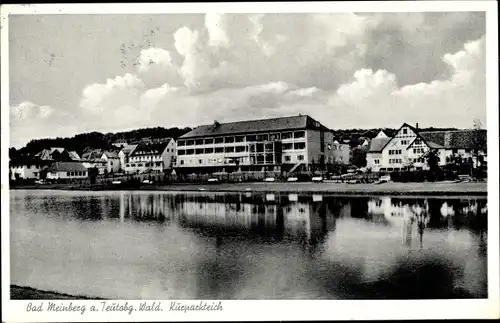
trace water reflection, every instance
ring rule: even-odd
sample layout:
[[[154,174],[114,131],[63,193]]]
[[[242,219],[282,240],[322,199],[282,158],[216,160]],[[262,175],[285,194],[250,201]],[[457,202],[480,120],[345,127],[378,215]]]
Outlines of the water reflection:
[[[104,297],[131,298],[275,299],[308,298],[344,299],[383,298],[445,298],[486,297],[486,278],[487,199],[468,198],[344,197],[326,195],[234,193],[230,194],[203,192],[178,194],[159,192],[102,192],[98,193],[13,191],[11,197],[12,279],[19,284],[71,292]],[[74,260],[63,264],[60,253],[71,254]],[[116,274],[128,267],[128,276],[117,279]],[[88,278],[93,289],[80,291]],[[55,250],[50,237],[57,237],[60,243]],[[46,249],[53,250],[42,258],[38,253]],[[76,272],[71,275],[66,274],[70,269]],[[116,291],[117,295],[110,295],[109,290]]]

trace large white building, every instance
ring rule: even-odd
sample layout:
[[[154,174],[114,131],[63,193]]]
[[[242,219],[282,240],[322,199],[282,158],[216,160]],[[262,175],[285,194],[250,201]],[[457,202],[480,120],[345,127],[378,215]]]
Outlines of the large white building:
[[[331,148],[333,141],[333,132],[309,116],[300,115],[296,116],[278,118],[224,123],[215,122],[211,125],[203,125],[180,137],[177,144],[178,148],[176,171],[187,173],[202,173],[260,171],[292,171],[300,168],[305,169],[310,165],[328,161],[333,154]]]
[[[150,172],[162,172],[166,170],[172,169],[175,164],[176,158],[176,144],[174,139],[170,138],[166,138],[155,142],[149,142],[139,143],[135,149],[129,154],[128,161],[125,165],[124,169],[126,173],[136,174]]]
[[[371,141],[367,153],[367,167],[376,172],[394,171],[406,168],[423,169],[428,169],[428,165],[426,160],[426,156],[431,149],[437,153],[439,166],[445,166],[451,156],[459,156],[463,158],[472,158],[478,136],[482,137],[485,141],[486,131],[462,130],[434,131],[418,131],[418,124],[416,128],[406,123],[405,122],[393,137],[389,137],[384,134],[380,134]],[[484,154],[484,151],[480,151],[479,154]]]

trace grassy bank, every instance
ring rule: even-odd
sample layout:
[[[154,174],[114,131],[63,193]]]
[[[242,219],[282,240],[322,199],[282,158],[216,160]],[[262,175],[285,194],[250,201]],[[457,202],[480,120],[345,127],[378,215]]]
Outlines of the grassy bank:
[[[10,298],[13,300],[32,300],[36,299],[51,300],[98,300],[101,298],[94,298],[83,296],[74,296],[66,294],[49,291],[45,291],[29,287],[18,286],[16,285],[10,285]]]
[[[188,184],[174,184],[166,185],[142,184],[128,190],[195,191],[234,192],[276,192],[299,193],[331,193],[344,194],[399,195],[476,195],[483,196],[487,195],[487,182],[458,182],[402,183],[366,184],[326,183],[269,183],[257,182],[255,183]],[[111,185],[103,186],[86,187],[67,184],[52,184],[36,185],[13,186],[13,189],[41,189],[64,190],[119,190],[128,188],[118,188]]]

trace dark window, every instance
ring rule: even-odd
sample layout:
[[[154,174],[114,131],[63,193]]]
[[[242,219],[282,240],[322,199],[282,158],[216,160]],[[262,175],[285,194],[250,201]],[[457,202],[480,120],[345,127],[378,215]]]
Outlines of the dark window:
[[[293,133],[291,132],[285,132],[283,133],[282,134],[282,139],[289,139],[293,138]]]
[[[299,155],[298,154],[297,159],[301,161],[304,160],[304,156],[303,155]]]
[[[203,145],[204,141],[203,139],[197,139],[195,142],[196,145]]]
[[[177,144],[179,146],[185,146],[185,141],[183,140],[179,140]]]
[[[205,148],[204,153],[206,154],[210,154],[214,152],[214,148]]]
[[[202,159],[200,159],[198,160],[199,164],[202,164]]]
[[[257,136],[257,141],[267,141],[269,137],[268,134],[262,134]]]
[[[206,143],[204,144],[213,144],[214,140],[213,138],[206,138],[204,142]]]
[[[403,128],[402,131],[403,134],[407,134],[407,129],[405,128]]]
[[[194,153],[194,149],[188,149],[186,152],[187,155],[193,155]]]
[[[185,155],[186,153],[187,152],[183,149],[179,149],[178,152],[179,155]]]
[[[224,142],[224,141],[223,137],[218,137],[216,138],[215,139],[215,144],[220,144]]]
[[[237,146],[235,150],[237,152],[245,152],[246,148],[245,146]]]
[[[291,160],[291,156],[285,156],[284,158],[286,162],[290,162]]]
[[[225,147],[224,152],[227,153],[233,153],[234,151],[234,147]]]
[[[293,148],[293,144],[291,143],[284,143],[282,146],[283,150],[292,150]]]
[[[268,152],[273,152],[273,143],[269,143],[265,144],[265,151]]]
[[[236,142],[244,142],[245,140],[245,136],[236,136],[235,139]]]
[[[71,176],[71,172],[67,172],[67,176]]]
[[[235,138],[231,136],[232,137],[225,137],[224,140],[225,143],[234,143]]]
[[[215,149],[215,153],[223,153],[224,152],[224,148],[222,147],[218,147],[216,148]]]
[[[299,143],[294,143],[294,149],[297,150],[301,149],[305,149],[305,143],[301,142]]]
[[[187,140],[186,143],[187,146],[194,145],[194,140]]]
[[[264,152],[264,144],[260,144],[260,143],[256,145],[256,151],[259,152]]]
[[[257,141],[257,139],[255,135],[247,135],[246,137],[246,141],[249,142],[253,142]]]
[[[180,163],[182,165],[184,165],[184,160],[181,160]]]
[[[272,141],[279,140],[280,138],[280,133],[273,133],[271,134],[270,135],[270,140]]]
[[[195,152],[197,154],[203,154],[204,153],[204,149],[202,148],[198,148],[200,149],[196,149]]]
[[[304,138],[305,136],[305,131],[295,131],[294,134],[294,138]]]

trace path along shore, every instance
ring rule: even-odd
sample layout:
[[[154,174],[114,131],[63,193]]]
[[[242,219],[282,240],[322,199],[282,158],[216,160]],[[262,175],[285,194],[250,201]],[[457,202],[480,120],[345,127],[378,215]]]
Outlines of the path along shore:
[[[208,184],[171,184],[167,185],[143,184],[139,187],[130,188],[116,187],[111,185],[105,186],[84,187],[70,184],[59,184],[27,185],[14,187],[11,189],[37,189],[98,191],[105,190],[136,190],[159,191],[199,191],[222,192],[263,192],[306,193],[323,193],[353,195],[361,195],[365,194],[374,195],[458,195],[487,196],[487,182],[441,182],[419,183],[398,183],[392,182],[380,184],[359,184],[337,183],[309,183],[303,182],[287,183],[277,182],[271,183],[255,182],[253,183],[230,183]]]

